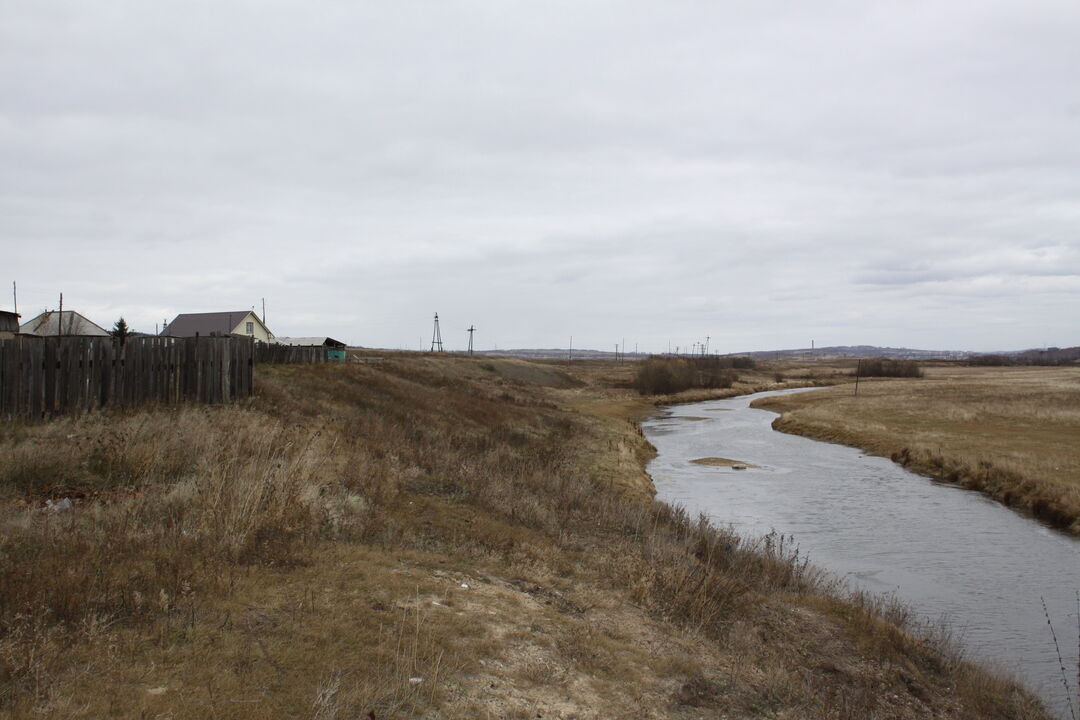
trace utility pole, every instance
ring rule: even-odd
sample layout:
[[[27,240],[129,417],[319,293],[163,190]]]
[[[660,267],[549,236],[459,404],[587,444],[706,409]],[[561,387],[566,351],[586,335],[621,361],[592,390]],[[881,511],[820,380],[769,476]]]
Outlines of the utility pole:
[[[57,334],[59,337],[62,333],[63,305],[63,293],[60,293],[59,303],[58,326]]]
[[[17,301],[17,288],[16,283],[17,282],[13,281],[13,291],[14,313],[18,316],[17,308],[18,310]]]
[[[855,386],[854,391],[854,395],[857,397],[858,394],[859,380],[861,372],[861,359],[859,359],[857,363],[856,376]]]
[[[471,357],[474,353],[473,336],[475,331],[475,327],[471,325],[467,330],[469,335],[468,346],[468,353]]]
[[[619,348],[619,344],[615,344],[615,359],[617,363],[620,362]]]
[[[707,354],[709,342],[711,339],[710,335],[706,337],[705,350],[703,351],[703,355]]]
[[[572,363],[572,342],[573,338],[571,334],[569,344],[568,362],[568,365]]]
[[[264,327],[266,323],[266,303],[265,298],[262,298],[262,317],[261,319]]]
[[[439,324],[439,318],[437,313],[434,314],[434,325],[431,348],[431,352],[435,352],[437,347],[438,352],[444,352],[443,343],[441,337],[441,332]]]

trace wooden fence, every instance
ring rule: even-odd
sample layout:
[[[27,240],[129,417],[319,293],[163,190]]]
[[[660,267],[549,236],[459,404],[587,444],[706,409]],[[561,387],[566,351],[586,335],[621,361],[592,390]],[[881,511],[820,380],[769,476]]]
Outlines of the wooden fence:
[[[323,346],[295,346],[275,344],[257,343],[254,348],[254,363],[285,363],[296,364],[323,363],[327,361],[327,348]]]
[[[251,395],[253,388],[253,343],[249,340],[229,338],[135,338],[121,345],[110,338],[17,336],[13,339],[0,341],[0,417],[38,419],[60,414],[83,412],[105,407],[118,407],[157,402],[169,404],[187,401],[206,403],[228,402]]]
[[[180,338],[163,337],[129,338],[124,345],[105,337],[38,337],[26,335],[0,341],[0,418],[42,419],[61,414],[84,412],[107,407],[119,407],[153,403],[173,404],[181,402],[222,403],[249,397],[253,392],[253,366],[257,363],[326,363],[326,347],[270,345],[236,337]]]

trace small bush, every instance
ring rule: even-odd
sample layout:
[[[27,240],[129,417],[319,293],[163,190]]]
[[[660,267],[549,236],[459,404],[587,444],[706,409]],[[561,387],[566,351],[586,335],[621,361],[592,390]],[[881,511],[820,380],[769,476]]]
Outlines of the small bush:
[[[690,388],[689,378],[685,370],[685,364],[682,360],[657,358],[649,358],[640,368],[635,378],[634,387],[642,394],[669,394]]]
[[[864,377],[888,377],[911,378],[921,378],[924,374],[917,362],[913,360],[897,360],[885,358],[883,359],[870,359],[860,361],[860,366],[852,373]]]
[[[651,357],[642,364],[632,384],[640,394],[672,394],[692,388],[729,388],[739,379],[732,367],[730,358],[706,357],[692,358]]]
[[[1005,366],[1015,364],[1013,360],[1004,356],[995,354],[981,355],[970,358],[967,362],[968,365],[975,366]]]

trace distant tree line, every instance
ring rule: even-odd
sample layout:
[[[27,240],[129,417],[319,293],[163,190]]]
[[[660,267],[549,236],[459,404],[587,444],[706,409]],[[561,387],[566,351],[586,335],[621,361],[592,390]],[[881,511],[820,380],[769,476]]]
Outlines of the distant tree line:
[[[1031,350],[1010,355],[996,354],[979,355],[968,359],[967,364],[975,366],[1010,366],[1014,365],[1045,366],[1071,365],[1080,363],[1080,346],[1061,349],[1054,347],[1043,350]]]
[[[872,358],[859,361],[859,367],[852,373],[864,377],[888,377],[911,378],[921,378],[925,374],[917,362],[913,360],[900,360],[884,358]]]

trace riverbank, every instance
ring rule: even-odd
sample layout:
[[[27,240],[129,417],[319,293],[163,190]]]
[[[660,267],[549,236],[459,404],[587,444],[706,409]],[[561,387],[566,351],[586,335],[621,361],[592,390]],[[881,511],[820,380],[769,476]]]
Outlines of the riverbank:
[[[1009,506],[1032,515],[1060,529],[1080,537],[1080,414],[1080,368],[1064,368],[931,366],[923,379],[862,382],[856,398],[850,385],[815,392],[758,400],[754,406],[782,413],[773,424],[776,430],[857,447],[892,459],[914,471],[983,492]]]
[[[783,543],[749,544],[653,500],[643,465],[652,451],[628,416],[661,398],[638,398],[623,386],[628,366],[580,363],[568,368],[522,361],[387,353],[373,365],[260,367],[255,399],[234,407],[154,408],[0,428],[0,712],[10,717],[492,717],[694,717],[849,718],[855,717],[1046,718],[1035,699],[1011,681],[961,661],[956,650],[906,628],[903,609],[841,595]]]

